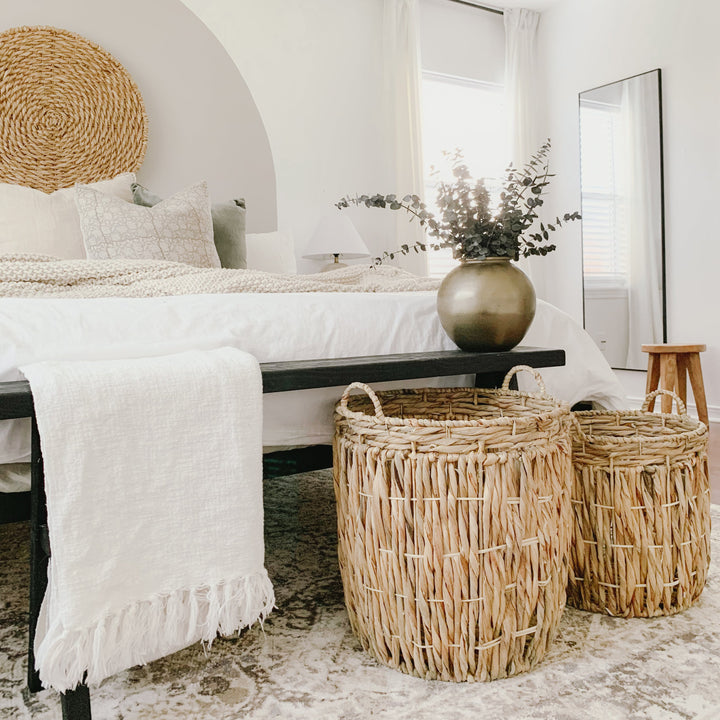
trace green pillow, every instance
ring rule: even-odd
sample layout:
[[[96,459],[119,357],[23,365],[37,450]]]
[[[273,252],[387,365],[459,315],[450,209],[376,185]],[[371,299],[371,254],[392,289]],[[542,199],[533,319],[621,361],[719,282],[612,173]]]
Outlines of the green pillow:
[[[235,199],[224,203],[212,203],[211,208],[214,242],[222,267],[227,268],[247,268],[247,252],[245,239],[246,221],[245,199]],[[134,203],[141,206],[152,207],[163,200],[138,183],[133,183],[131,187]]]

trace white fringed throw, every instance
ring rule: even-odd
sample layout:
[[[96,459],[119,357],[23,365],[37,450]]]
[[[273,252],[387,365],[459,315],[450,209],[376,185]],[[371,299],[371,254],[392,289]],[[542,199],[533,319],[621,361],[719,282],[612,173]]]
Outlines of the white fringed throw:
[[[51,550],[48,590],[45,597],[36,641],[36,659],[42,682],[61,691],[74,687],[86,674],[91,685],[123,669],[161,657],[200,640],[211,642],[217,633],[230,634],[264,617],[274,607],[273,589],[264,567],[262,487],[262,392],[259,365],[251,355],[230,347],[158,357],[124,360],[42,362],[21,368],[32,387],[44,461]]]

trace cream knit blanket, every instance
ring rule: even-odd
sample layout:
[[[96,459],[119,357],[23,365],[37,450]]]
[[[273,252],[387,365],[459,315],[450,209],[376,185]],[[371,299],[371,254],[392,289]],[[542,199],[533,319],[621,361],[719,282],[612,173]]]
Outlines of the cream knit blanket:
[[[50,256],[24,254],[0,256],[0,296],[92,298],[105,297],[149,297],[192,294],[257,293],[362,292],[398,292],[438,289],[439,280],[419,277],[400,269],[388,266],[370,267],[356,265],[328,272],[308,275],[282,275],[250,270],[199,268],[173,262],[149,260],[60,260]]]

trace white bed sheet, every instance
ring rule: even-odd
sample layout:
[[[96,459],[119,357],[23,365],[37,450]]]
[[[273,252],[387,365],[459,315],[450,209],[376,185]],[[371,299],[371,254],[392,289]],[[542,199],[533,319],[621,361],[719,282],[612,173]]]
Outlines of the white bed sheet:
[[[331,293],[191,295],[154,298],[56,299],[0,299],[0,382],[21,379],[19,365],[47,359],[93,359],[157,355],[193,348],[236,347],[254,355],[260,362],[430,351],[455,348],[440,326],[435,306],[436,294],[432,292],[401,293]],[[566,367],[541,369],[549,392],[571,403],[587,399],[613,409],[628,406],[621,386],[591,337],[565,313],[539,300],[536,316],[522,344],[566,350]],[[328,388],[264,395],[263,443],[267,447],[289,447],[329,442],[333,433],[332,412],[343,388]],[[0,421],[0,464],[29,461],[29,420]],[[406,386],[468,384],[465,376],[391,384]],[[0,475],[0,491],[11,492],[25,487],[17,472]],[[533,388],[532,378],[520,377],[521,388]]]

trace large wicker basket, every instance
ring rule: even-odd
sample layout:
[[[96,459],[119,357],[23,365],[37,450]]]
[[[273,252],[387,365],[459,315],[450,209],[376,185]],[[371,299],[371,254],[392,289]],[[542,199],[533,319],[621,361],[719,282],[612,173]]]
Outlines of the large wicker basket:
[[[683,402],[673,393],[661,389],[648,395],[640,411],[617,412],[591,411],[575,413],[573,437],[574,484],[572,500],[574,511],[574,533],[567,603],[579,608],[624,617],[646,617],[671,614],[687,608],[699,597],[705,584],[709,562],[710,545],[709,484],[707,449],[708,431],[705,425],[686,416]],[[647,411],[651,401],[660,393],[672,395],[676,400],[680,414],[656,414]]]
[[[382,663],[423,678],[455,681],[496,679],[528,670],[541,660],[556,632],[565,603],[570,526],[571,449],[569,431],[570,415],[568,406],[547,396],[537,373],[542,395],[508,390],[512,369],[501,390],[467,389],[397,390],[375,394],[368,386],[356,383],[349,386],[336,410],[336,432],[334,442],[334,475],[338,514],[339,558],[350,625],[365,649]],[[353,386],[368,394],[348,396]]]

